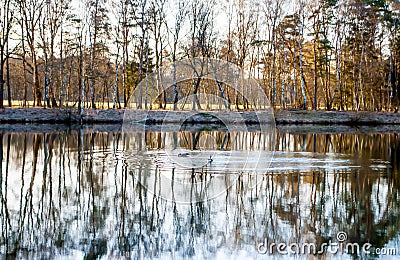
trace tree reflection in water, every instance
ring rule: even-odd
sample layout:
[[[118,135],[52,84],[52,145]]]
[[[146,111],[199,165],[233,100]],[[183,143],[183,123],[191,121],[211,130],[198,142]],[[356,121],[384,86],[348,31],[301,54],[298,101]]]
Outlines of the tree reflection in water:
[[[275,149],[276,155],[271,166],[271,170],[264,174],[253,175],[242,171],[236,182],[222,195],[214,199],[184,204],[165,200],[157,196],[162,185],[168,185],[172,195],[177,194],[173,181],[169,184],[160,181],[161,174],[166,171],[170,172],[172,179],[177,177],[178,169],[164,167],[162,162],[149,161],[137,167],[128,167],[140,163],[142,148],[162,149],[166,141],[178,142],[189,149],[204,134],[211,134],[216,141],[220,150],[228,150],[237,145],[249,151],[259,136],[258,131],[237,133],[238,139],[223,131],[199,132],[138,132],[124,137],[119,131],[99,132],[86,129],[37,133],[0,132],[0,159],[2,163],[0,170],[1,215],[0,254],[10,256],[52,258],[56,255],[94,258],[102,256],[161,257],[211,257],[236,255],[257,256],[257,243],[267,241],[271,243],[312,242],[319,244],[335,239],[337,232],[344,231],[348,233],[348,242],[371,243],[375,247],[384,247],[389,241],[398,240],[400,231],[399,178],[400,139],[398,134],[298,134],[278,133]],[[192,184],[201,179],[218,178],[218,172],[196,171],[185,176]],[[207,186],[187,185],[191,196],[207,197]],[[124,153],[128,146],[137,148],[138,153],[135,157],[127,158]],[[138,180],[153,181],[145,185],[153,190],[149,194]],[[255,184],[257,188],[247,189]]]

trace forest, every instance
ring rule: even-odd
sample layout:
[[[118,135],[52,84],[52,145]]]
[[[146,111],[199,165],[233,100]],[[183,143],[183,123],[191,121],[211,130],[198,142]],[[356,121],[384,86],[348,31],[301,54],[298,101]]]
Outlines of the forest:
[[[400,96],[400,35],[398,31],[400,16],[400,1],[394,0],[163,0],[1,0],[0,19],[0,108],[8,107],[83,108],[101,109],[110,108],[121,109],[126,107],[133,92],[153,72],[169,64],[196,57],[205,57],[233,63],[258,82],[275,109],[353,110],[360,111],[398,111]],[[218,83],[197,77],[197,84],[174,83],[174,89],[183,95],[206,92],[210,85]],[[246,109],[244,102],[235,91],[229,91],[229,86],[223,85],[228,100],[238,108]],[[159,109],[163,109],[178,100],[159,99]]]

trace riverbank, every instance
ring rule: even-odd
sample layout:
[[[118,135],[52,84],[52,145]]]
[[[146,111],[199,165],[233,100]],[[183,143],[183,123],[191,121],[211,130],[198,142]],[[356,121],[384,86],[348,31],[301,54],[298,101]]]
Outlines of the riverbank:
[[[400,134],[400,127],[397,125],[360,126],[340,125],[327,125],[305,124],[297,125],[281,124],[276,126],[276,134],[293,134],[297,135],[304,134],[356,134],[360,133],[365,134],[389,134],[393,133]],[[20,134],[31,133],[43,134],[46,133],[64,133],[72,131],[83,131],[83,133],[113,133],[117,134],[122,132],[123,130],[122,124],[95,124],[77,125],[55,124],[39,124],[35,123],[21,124],[14,124],[0,124],[0,134],[15,133],[22,133]],[[221,131],[221,125],[211,125],[191,124],[185,126],[183,130],[192,132],[201,131],[209,131],[216,130]],[[165,132],[176,131],[177,126],[173,124],[163,125],[158,125],[154,124],[146,127],[145,132]],[[260,129],[254,126],[249,126],[245,129],[249,132],[257,131]]]
[[[0,111],[0,124],[18,124],[25,123],[48,124],[62,124],[73,125],[82,123],[85,124],[122,124],[125,110],[110,109],[106,110],[99,109],[95,110],[90,109],[85,110],[85,115],[81,117],[77,109],[64,110],[66,109],[22,108],[5,108]],[[275,111],[275,120],[277,125],[301,124],[324,125],[339,125],[362,126],[387,125],[400,125],[400,113],[370,112],[342,111],[319,111],[290,110],[286,111]],[[171,111],[154,110],[147,113],[143,111],[136,111],[132,112],[146,119],[147,124],[172,123],[177,123],[182,116],[186,118],[190,112],[184,111],[175,112]],[[211,117],[205,114],[198,114],[188,120],[188,123],[205,124],[214,124],[220,121],[216,118]],[[240,112],[246,124],[258,124],[258,120],[255,112]],[[226,122],[234,123],[237,117],[231,116],[231,112],[218,112],[218,116]],[[168,120],[164,119],[168,112]]]

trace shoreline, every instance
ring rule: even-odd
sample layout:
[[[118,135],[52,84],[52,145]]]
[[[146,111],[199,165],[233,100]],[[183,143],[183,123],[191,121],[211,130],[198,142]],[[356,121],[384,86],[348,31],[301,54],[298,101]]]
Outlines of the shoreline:
[[[94,124],[122,124],[125,110],[109,109],[89,109],[85,110],[85,116],[81,118],[77,109],[56,109],[52,108],[48,109],[42,108],[5,108],[0,111],[0,124],[63,124],[67,125]],[[349,111],[324,111],[302,110],[278,110],[274,112],[276,125],[336,125],[359,126],[399,125],[400,125],[400,113],[381,112]],[[187,111],[176,111],[152,110],[146,115],[146,111],[137,110],[132,113],[144,118],[146,116],[146,124],[150,125],[154,125],[162,123],[180,123],[182,116],[187,117],[191,113]],[[198,124],[216,124],[221,123],[219,119],[209,116],[206,111],[198,111],[200,112],[186,121],[187,123]],[[239,112],[246,124],[253,125],[259,123],[255,112]],[[219,111],[214,113],[225,122],[230,123],[236,123],[233,116],[234,112]],[[168,112],[168,119],[163,118]]]
[[[338,125],[295,124],[276,125],[276,134],[293,134],[297,135],[308,134],[400,134],[400,128],[396,125],[363,126]],[[30,133],[34,134],[55,133],[62,133],[82,130],[87,133],[121,133],[123,129],[122,124],[95,124],[77,125],[55,124],[47,124],[28,123],[24,124],[0,124],[0,134],[14,133],[25,134]],[[221,129],[221,125],[211,125],[192,124],[185,126],[184,131],[198,132],[201,131],[229,131],[226,129]],[[137,131],[154,132],[167,132],[176,131],[176,125],[172,124],[162,125],[153,124]],[[252,126],[248,126],[246,131],[250,132],[259,131],[259,128]]]

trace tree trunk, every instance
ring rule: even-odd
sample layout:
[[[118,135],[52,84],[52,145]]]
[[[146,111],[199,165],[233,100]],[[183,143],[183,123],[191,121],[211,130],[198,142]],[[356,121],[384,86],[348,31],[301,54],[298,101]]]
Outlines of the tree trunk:
[[[7,41],[7,46],[6,51],[7,55],[6,62],[6,76],[7,84],[8,102],[8,106],[11,107],[12,107],[12,96],[11,92],[10,75],[10,71],[9,56],[8,58],[9,52],[9,48],[8,43]]]
[[[216,81],[221,95],[222,100],[223,98],[224,105],[227,110],[231,109],[230,108],[225,95],[224,91],[222,87],[222,84],[218,79],[215,66],[212,60],[210,60],[210,64],[211,63],[214,75]]]
[[[41,102],[42,100],[42,93],[40,88],[38,71],[38,67],[36,58],[36,54],[33,54],[32,62],[33,68],[33,76],[35,92],[35,105],[38,106],[42,106]]]
[[[354,44],[353,51],[353,60],[352,58],[353,64],[353,92],[354,90],[353,99],[353,110],[358,110],[358,85],[356,83],[356,59],[355,61],[356,48]]]
[[[59,100],[59,106],[63,107],[66,100],[66,85],[64,73],[63,47],[63,20],[61,20],[60,29],[60,56],[59,75],[59,85],[60,89],[59,91],[60,95]]]
[[[93,28],[94,32],[93,33],[93,39],[91,34],[90,41],[91,53],[90,57],[89,72],[90,73],[89,80],[89,87],[90,91],[91,105],[93,109],[96,109],[95,98],[95,91],[94,64],[96,56],[97,40],[97,36],[99,28],[98,21],[99,0],[94,1],[94,11],[92,15],[93,23],[94,21]]]
[[[146,41],[146,55],[145,53],[146,59],[146,65],[145,82],[145,109],[148,110],[149,88],[149,82],[148,78],[149,74],[149,51],[148,38]]]
[[[317,110],[317,105],[318,107],[317,100],[317,96],[318,82],[317,63],[317,43],[319,35],[319,31],[318,14],[315,14],[314,19],[314,29],[315,35],[313,43],[313,54],[314,78],[314,102],[313,106],[314,110]]]
[[[27,86],[28,88],[27,80],[26,63],[27,63],[26,58],[26,50],[25,41],[23,40],[21,41],[22,49],[22,60],[23,64],[22,68],[23,72],[23,79],[24,97],[24,101],[23,106],[26,107],[27,105],[27,97],[28,93]],[[24,23],[21,23],[21,33],[22,37],[25,37],[25,30]],[[21,9],[20,10],[21,12]]]
[[[117,92],[119,77],[118,79],[119,69],[118,58],[116,58],[116,62],[115,75],[115,82],[113,92],[113,107],[115,110],[117,103]]]
[[[358,104],[357,110],[359,110],[361,108],[363,110],[365,110],[364,90],[363,83],[363,63],[363,59],[365,51],[365,47],[363,39],[362,40],[362,51],[360,59],[359,68],[359,83],[360,97],[361,99]],[[361,106],[362,104],[362,108]]]
[[[49,63],[48,57],[46,43],[44,38],[43,43],[43,49],[45,64],[45,101],[44,106],[51,107],[50,103],[49,94],[49,68],[48,61]]]
[[[179,91],[178,93],[177,78],[176,57],[176,47],[177,43],[178,42],[174,41],[173,59],[173,80],[174,98],[174,103],[173,110],[177,110],[178,97]]]
[[[274,19],[273,32],[273,59],[272,66],[273,64],[272,73],[272,78],[273,82],[272,83],[273,87],[272,92],[272,105],[275,109],[276,103],[276,65],[276,34],[275,25],[275,21]]]
[[[126,84],[127,75],[128,57],[128,43],[127,34],[127,30],[125,27],[124,32],[124,38],[123,57],[123,61],[122,82],[124,94],[124,108],[126,108],[130,97],[128,96],[130,92],[128,89],[127,82]]]
[[[286,79],[285,81],[286,73],[286,67],[287,57],[286,53],[284,53],[284,57],[283,74],[282,82],[281,97],[281,101],[282,109],[286,109],[285,98],[285,91]]]
[[[52,108],[53,107],[57,107],[57,103],[55,98],[54,87],[53,77],[54,65],[54,39],[51,39],[50,48],[50,58],[49,77],[49,96]]]
[[[173,110],[177,110],[178,96],[178,92],[179,94],[176,80],[176,65],[174,65],[174,101]]]
[[[137,105],[137,109],[142,109],[143,97],[143,89],[142,84],[140,84],[143,78],[143,65],[144,51],[145,39],[146,35],[145,20],[145,9],[147,1],[148,0],[144,0],[141,4],[141,36],[140,41],[139,60],[139,101]]]
[[[3,89],[4,91],[4,86],[3,71],[3,67],[0,65],[1,66],[0,71],[0,109],[3,109],[4,107],[3,101],[4,99],[4,94],[2,93],[4,93]]]
[[[81,80],[80,84],[81,88],[81,94],[80,92],[81,98],[81,112],[80,110],[81,119],[84,115],[85,103],[85,80],[84,73],[85,61],[83,57],[82,59],[82,63],[80,68],[81,74]]]
[[[96,28],[95,29],[93,40],[91,47],[90,64],[89,67],[90,73],[89,80],[89,84],[91,99],[91,105],[94,110],[96,107],[95,101],[94,76],[94,62],[96,51],[95,52],[96,44],[96,36],[97,38],[96,32]],[[95,26],[96,27],[96,24]]]
[[[339,34],[337,38],[336,47],[336,81],[337,81],[335,89],[330,101],[329,107],[330,109],[332,108],[334,103],[335,97],[338,91],[341,90],[341,46],[341,41],[340,34],[339,29],[337,33]],[[342,98],[340,98],[341,100],[339,109],[343,109]]]
[[[303,109],[307,110],[307,103],[305,85],[305,81],[303,67],[302,53],[303,43],[302,44],[304,33],[304,14],[302,14],[301,29],[301,33],[299,44],[299,55],[300,73],[301,83],[301,87],[303,98]]]

